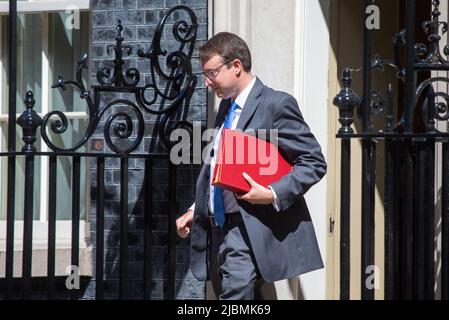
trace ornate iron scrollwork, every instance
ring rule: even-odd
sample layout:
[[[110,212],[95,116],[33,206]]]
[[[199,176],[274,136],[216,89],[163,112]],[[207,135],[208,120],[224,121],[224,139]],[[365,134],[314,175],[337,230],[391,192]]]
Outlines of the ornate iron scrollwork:
[[[113,85],[118,86],[132,87],[137,85],[140,79],[140,75],[139,71],[135,68],[127,69],[124,77],[122,68],[124,63],[123,56],[124,53],[129,56],[132,52],[132,48],[129,46],[121,46],[124,39],[122,36],[123,27],[119,18],[118,23],[116,28],[117,32],[117,36],[115,37],[116,45],[107,45],[107,53],[110,54],[112,50],[115,54],[115,58],[113,61],[114,65],[114,69],[111,80],[108,81],[111,75],[111,72],[109,68],[102,68],[97,71],[97,79],[98,83],[104,86],[109,86]]]
[[[66,81],[60,76],[57,82],[51,87],[66,90],[66,86],[71,86],[80,91],[80,98],[87,102],[88,112],[88,121],[87,128],[80,140],[69,148],[62,148],[55,145],[48,135],[47,128],[57,135],[63,134],[68,129],[68,120],[63,112],[56,110],[50,112],[44,116],[41,123],[35,122],[36,128],[41,126],[41,135],[45,143],[54,151],[76,151],[85,144],[97,129],[102,118],[108,110],[112,111],[105,121],[104,130],[104,135],[106,143],[113,152],[123,154],[131,153],[137,149],[143,139],[145,126],[143,112],[147,112],[162,117],[158,123],[158,134],[162,148],[167,151],[171,149],[172,145],[169,138],[171,131],[180,127],[185,127],[191,132],[192,124],[184,119],[179,120],[169,128],[168,122],[182,106],[182,102],[195,87],[197,82],[197,77],[193,74],[190,60],[192,56],[196,39],[198,25],[196,16],[190,8],[181,5],[170,9],[163,17],[158,24],[148,51],[138,50],[137,55],[150,60],[151,83],[138,87],[141,78],[139,71],[135,68],[129,68],[124,73],[123,68],[124,63],[123,55],[132,55],[132,48],[127,45],[123,45],[124,39],[122,35],[123,28],[120,19],[116,28],[117,34],[115,38],[116,44],[107,46],[108,54],[114,53],[114,70],[104,67],[98,70],[96,79],[100,85],[92,86],[93,94],[85,88],[82,77],[83,71],[87,69],[87,54],[77,61],[76,79]],[[161,41],[166,23],[175,11],[184,11],[188,19],[175,22],[172,29],[173,37],[179,44],[179,49],[171,52],[162,49]],[[125,99],[116,99],[100,106],[100,97],[103,92],[127,93],[135,96],[135,102]],[[124,107],[127,111],[114,111],[114,106]],[[123,140],[135,139],[123,148]],[[165,84],[162,90],[158,85],[157,78]],[[164,57],[166,69],[160,65]],[[136,134],[133,138],[134,126],[137,126]],[[28,150],[30,145],[26,141]],[[131,115],[135,116],[134,121]]]
[[[442,54],[440,49],[441,45],[442,36],[447,34],[449,28],[447,22],[440,21],[441,13],[439,9],[440,1],[433,0],[432,4],[431,19],[422,23],[422,28],[427,36],[428,44],[418,43],[414,44],[414,51],[415,55],[413,63],[415,70],[420,71],[444,70],[449,72],[449,45],[445,45]],[[436,121],[449,121],[449,96],[448,92],[435,92],[435,85],[439,83],[444,84],[444,88],[448,88],[449,78],[438,76],[433,76],[416,85],[415,97],[411,106],[408,107],[414,112],[419,106],[422,117],[422,122],[424,125],[426,134],[447,134],[436,129]],[[370,103],[371,113],[379,115],[384,113],[385,119],[385,128],[378,129],[373,132],[363,132],[360,134],[381,134],[399,132],[404,124],[404,113],[398,117],[396,124],[394,123],[393,110],[393,100],[394,94],[391,82],[384,94],[377,90],[370,89]],[[377,54],[372,57],[371,67],[371,71],[376,70],[384,72],[387,67],[392,68],[398,81],[404,82],[406,74],[404,64],[401,60],[401,50],[406,44],[406,29],[404,29],[393,36],[394,48],[394,60],[384,60]],[[346,122],[342,127],[340,133],[349,133]],[[338,98],[333,103],[341,109]],[[359,113],[357,113],[359,118],[363,116]],[[344,73],[348,73],[345,69]],[[341,93],[336,97],[340,97]]]
[[[439,16],[442,14],[439,10],[440,0],[432,0],[433,9],[431,14],[432,18],[430,21],[426,21],[422,23],[422,27],[424,31],[427,35],[430,43],[427,47],[425,44],[419,43],[415,45],[415,49],[417,54],[417,62],[431,64],[449,64],[449,61],[442,56],[440,50],[440,42],[443,37],[440,36],[448,32],[448,26],[447,22],[443,22],[439,21]],[[444,53],[447,57],[449,54],[449,45],[446,45],[443,50]],[[421,56],[425,56],[424,58],[420,58]],[[440,27],[441,29],[441,35],[440,35]]]
[[[87,54],[84,54],[82,58],[76,61],[77,65],[76,81],[71,80],[65,81],[59,76],[58,82],[53,85],[52,88],[58,88],[65,91],[67,86],[72,86],[80,90],[80,98],[85,100],[88,106],[89,116],[87,129],[83,137],[72,147],[64,149],[58,147],[51,142],[46,129],[49,122],[52,132],[59,135],[65,133],[68,127],[68,120],[63,112],[56,110],[47,113],[43,118],[41,129],[41,136],[45,143],[54,151],[75,151],[85,144],[96,128],[98,124],[98,112],[99,106],[92,101],[90,92],[86,89],[82,79],[82,71],[88,69],[87,64]]]
[[[152,44],[149,49],[145,52],[141,49],[138,50],[138,56],[146,58],[150,60],[151,76],[151,83],[146,85],[136,96],[136,100],[139,106],[151,114],[162,115],[161,124],[159,127],[159,135],[163,147],[167,150],[171,148],[172,144],[168,138],[171,132],[176,128],[184,127],[191,132],[192,128],[192,124],[185,121],[178,122],[171,130],[167,127],[168,121],[176,111],[177,108],[186,95],[189,90],[196,85],[197,79],[192,70],[190,59],[193,53],[198,24],[194,12],[189,8],[185,6],[179,6],[173,8],[166,13],[157,26]],[[188,15],[191,21],[191,24],[183,20],[177,22],[173,25],[172,32],[175,39],[181,43],[181,50],[169,53],[161,48],[161,40],[164,28],[168,19],[175,11],[180,9],[184,10]],[[150,108],[157,102],[158,97],[172,102],[168,106],[158,110]],[[166,92],[162,92],[156,85],[156,76],[170,84],[167,88]],[[169,71],[168,73],[164,72],[160,62],[160,56],[165,57],[165,63]],[[150,101],[146,97],[146,93],[153,90],[153,95]],[[182,51],[186,46],[187,53]]]

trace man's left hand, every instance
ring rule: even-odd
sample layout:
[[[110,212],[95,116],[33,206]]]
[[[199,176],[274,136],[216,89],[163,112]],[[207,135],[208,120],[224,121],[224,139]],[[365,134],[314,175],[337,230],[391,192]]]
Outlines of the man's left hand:
[[[244,200],[252,204],[272,204],[274,198],[273,194],[271,190],[261,185],[256,182],[247,174],[243,172],[243,176],[250,185],[252,189],[247,193],[243,195],[235,194],[236,198],[240,200]]]

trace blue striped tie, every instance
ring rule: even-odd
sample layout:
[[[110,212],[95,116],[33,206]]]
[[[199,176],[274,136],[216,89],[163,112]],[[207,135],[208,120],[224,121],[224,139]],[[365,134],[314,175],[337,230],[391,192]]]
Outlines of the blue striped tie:
[[[225,221],[225,217],[223,199],[222,189],[219,187],[214,187],[214,214],[216,223],[222,228],[223,228]],[[235,112],[239,106],[234,101],[231,106],[225,119],[223,129],[231,128],[235,116]]]

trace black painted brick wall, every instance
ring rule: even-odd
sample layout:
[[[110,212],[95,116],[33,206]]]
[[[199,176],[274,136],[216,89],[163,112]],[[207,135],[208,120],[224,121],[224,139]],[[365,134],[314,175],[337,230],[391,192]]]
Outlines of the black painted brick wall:
[[[123,28],[124,45],[131,45],[133,49],[131,56],[125,58],[124,70],[130,67],[137,67],[141,73],[140,86],[150,82],[149,67],[149,60],[138,58],[136,53],[138,48],[146,50],[151,42],[157,23],[167,10],[179,4],[187,5],[196,13],[199,25],[197,37],[197,46],[207,39],[207,0],[92,0],[92,38],[90,59],[91,63],[91,85],[97,85],[96,72],[100,66],[112,66],[113,56],[107,53],[106,46],[115,43],[117,19],[122,20]],[[167,284],[168,202],[168,163],[163,160],[157,160],[153,170],[155,184],[152,189],[154,202],[153,209],[153,250],[152,299],[163,299]],[[129,293],[131,298],[141,298],[143,294],[143,211],[142,213],[144,164],[143,160],[129,159],[129,186],[128,190],[129,204]],[[116,159],[107,159],[105,177],[106,185],[105,225],[105,298],[118,298],[119,254],[119,210],[120,188],[120,161]],[[189,240],[177,239],[176,298],[204,299],[204,284],[195,280],[189,269]],[[194,201],[194,187],[199,170],[199,165],[186,165],[178,167],[177,191],[178,195],[177,205],[181,214]],[[200,71],[196,50],[192,59],[193,70],[198,77],[198,83],[189,103],[187,119],[202,122],[204,127],[206,120],[206,91]],[[158,119],[154,115],[144,112],[145,122],[145,137],[137,152],[144,153],[158,150],[158,140],[151,138],[154,134],[153,130]],[[96,163],[91,162],[90,170],[92,203],[90,215],[93,245],[96,238],[95,200],[96,178]],[[104,139],[103,126],[110,113],[106,113],[92,140],[91,148],[97,151],[109,152]],[[175,42],[169,26],[164,33],[162,44],[170,47]],[[95,280],[92,280],[85,291],[84,299],[92,299],[95,295]],[[102,98],[103,103],[120,96],[109,94]]]

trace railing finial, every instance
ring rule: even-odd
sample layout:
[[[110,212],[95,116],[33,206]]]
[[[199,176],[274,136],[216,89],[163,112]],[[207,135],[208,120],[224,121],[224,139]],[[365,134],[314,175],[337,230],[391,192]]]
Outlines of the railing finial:
[[[339,121],[342,126],[339,130],[339,134],[350,134],[355,133],[351,127],[351,126],[354,121],[354,109],[360,105],[361,100],[359,96],[350,88],[352,81],[351,70],[347,68],[344,68],[341,80],[343,87],[334,99],[333,104],[338,107],[339,111]]]
[[[38,127],[42,125],[42,120],[40,116],[33,110],[35,103],[34,95],[32,91],[27,91],[25,100],[24,101],[26,109],[17,120],[17,124],[22,127],[23,134],[22,139],[25,144],[22,148],[22,151],[36,151],[36,147],[33,145],[36,140],[36,134]]]

